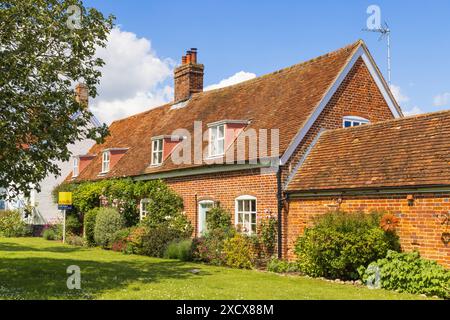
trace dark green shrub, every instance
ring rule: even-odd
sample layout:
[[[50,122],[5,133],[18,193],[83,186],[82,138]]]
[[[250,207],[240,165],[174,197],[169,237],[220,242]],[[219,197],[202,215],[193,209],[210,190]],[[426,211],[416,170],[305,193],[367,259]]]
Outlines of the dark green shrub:
[[[97,214],[95,226],[94,231],[94,236],[96,244],[101,246],[107,248],[111,245],[114,233],[123,228],[124,228],[125,224],[124,219],[116,209],[108,208],[101,208]]]
[[[183,240],[170,243],[167,247],[164,254],[164,258],[169,259],[177,259],[183,261],[192,261],[192,240],[190,239],[185,239],[187,240]]]
[[[298,238],[295,249],[298,259],[299,267],[301,271],[311,276],[354,280],[359,278],[357,269],[361,266],[366,266],[370,263],[386,256],[388,250],[399,250],[399,243],[398,238],[393,232],[385,232],[379,227],[381,215],[360,213],[354,214],[349,214],[341,212],[332,212],[317,218],[313,227],[306,229],[303,235]]]
[[[81,233],[82,225],[77,215],[73,214],[71,214],[66,216],[65,226],[66,228],[66,235],[80,235]]]
[[[225,259],[225,264],[230,267],[236,268],[240,268],[249,269],[253,268],[255,263],[255,255],[253,241],[248,236],[237,233],[234,237],[225,240],[223,246],[223,252]]]
[[[85,241],[84,241],[83,237],[82,237],[75,235],[68,235],[65,240],[65,243],[70,245],[77,246],[84,246]]]
[[[229,213],[224,209],[220,207],[215,207],[209,210],[206,218],[207,230],[212,230],[221,229],[226,230],[231,228],[232,227],[231,220],[231,214]]]
[[[299,272],[299,267],[297,263],[295,262],[291,262],[283,260],[280,260],[276,258],[272,258],[267,265],[267,271],[277,273],[290,273]]]
[[[236,230],[232,229],[225,230],[221,229],[215,229],[208,232],[201,237],[193,240],[193,259],[197,261],[209,263],[215,265],[225,265],[225,256],[223,252],[224,241],[234,236]]]
[[[163,223],[159,225],[148,230],[148,234],[142,236],[142,254],[153,257],[163,257],[165,251],[168,246],[171,242],[178,241],[185,238],[189,236],[186,232],[182,232],[176,228],[171,227],[170,223]]]
[[[101,208],[96,208],[89,210],[84,216],[84,235],[86,242],[87,245],[92,247],[96,245],[95,238],[94,239],[95,226],[96,218],[98,213]]]
[[[30,234],[30,230],[26,224],[22,219],[21,214],[17,211],[10,211],[0,211],[0,237],[21,237],[26,236]]]
[[[378,272],[380,281],[381,288],[416,294],[425,294],[431,296],[435,295],[444,298],[450,298],[450,270],[447,270],[442,266],[433,261],[421,258],[419,252],[404,253],[400,253],[393,251],[389,251],[386,257],[370,264],[367,268],[361,268],[362,280],[366,283],[369,279],[373,282],[377,277],[376,273]]]

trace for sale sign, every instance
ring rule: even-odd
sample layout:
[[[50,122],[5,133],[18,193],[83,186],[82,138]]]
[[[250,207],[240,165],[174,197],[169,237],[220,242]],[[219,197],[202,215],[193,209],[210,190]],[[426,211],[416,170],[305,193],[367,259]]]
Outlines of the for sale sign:
[[[72,193],[70,192],[59,192],[58,203],[58,209],[61,210],[68,210],[72,209]]]

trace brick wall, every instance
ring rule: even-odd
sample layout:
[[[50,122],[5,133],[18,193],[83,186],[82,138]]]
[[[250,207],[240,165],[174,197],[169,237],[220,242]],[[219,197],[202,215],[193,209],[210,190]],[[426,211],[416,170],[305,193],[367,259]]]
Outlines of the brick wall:
[[[365,118],[371,121],[372,123],[387,120],[395,118],[394,117],[365,64],[360,57],[343,82],[301,143],[297,148],[291,158],[282,169],[282,181],[286,182],[290,174],[293,173],[296,165],[305,153],[308,147],[317,136],[322,129],[330,129],[343,128],[343,116],[357,116]],[[283,245],[286,249],[288,238],[287,223],[283,223]],[[286,219],[286,212],[283,212],[283,219]]]
[[[297,199],[291,199],[289,206],[289,211],[287,217],[287,246],[285,253],[289,259],[295,258],[294,249],[294,243],[306,226],[310,225],[313,217],[339,208],[347,212],[369,212],[373,210],[384,210],[397,216],[400,220],[398,231],[400,237],[402,249],[406,251],[418,250],[423,257],[435,260],[447,267],[450,267],[450,244],[445,245],[441,238],[444,232],[450,232],[450,226],[445,223],[445,215],[450,212],[450,194],[436,193],[414,194],[414,202],[409,206],[406,194],[392,195],[362,196],[347,196],[342,198],[342,202],[339,206],[335,198]]]
[[[257,198],[257,220],[266,210],[270,210],[273,214],[277,215],[277,201],[276,197],[277,191],[276,178],[276,174],[261,174],[259,169],[248,170],[200,175],[166,179],[165,182],[177,193],[183,198],[185,213],[191,221],[196,232],[198,220],[197,216],[198,202],[202,200],[212,200],[220,203],[220,206],[231,212],[234,223],[235,199],[243,195],[250,195]]]

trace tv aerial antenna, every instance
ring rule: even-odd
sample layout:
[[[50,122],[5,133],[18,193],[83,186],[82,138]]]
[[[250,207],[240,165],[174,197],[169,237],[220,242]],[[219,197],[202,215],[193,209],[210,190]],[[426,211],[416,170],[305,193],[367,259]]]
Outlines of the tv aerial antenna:
[[[391,30],[388,25],[385,21],[383,26],[382,24],[379,28],[366,28],[362,31],[379,33],[380,34],[379,41],[384,40],[382,39],[387,39],[387,56],[388,76],[388,84],[390,88],[391,86],[391,40],[390,38]]]

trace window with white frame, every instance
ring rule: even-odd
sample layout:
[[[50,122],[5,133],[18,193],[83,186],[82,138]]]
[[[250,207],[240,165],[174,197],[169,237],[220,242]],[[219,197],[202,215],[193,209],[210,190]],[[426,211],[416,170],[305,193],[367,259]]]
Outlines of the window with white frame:
[[[236,197],[235,210],[235,223],[237,230],[243,233],[248,234],[252,234],[256,233],[257,217],[257,207],[256,198],[252,196],[242,196],[237,198]]]
[[[371,122],[367,119],[361,117],[353,116],[345,116],[343,119],[343,127],[345,128],[359,126],[364,125],[369,123]]]
[[[209,156],[211,157],[220,156],[224,154],[225,140],[225,126],[223,125],[218,125],[213,127],[209,128]]]
[[[142,199],[140,202],[140,218],[141,222],[146,216],[147,218],[148,212],[148,207],[151,201],[150,199]]]
[[[73,160],[73,168],[72,177],[77,177],[79,174],[79,159],[78,157],[74,157]]]
[[[154,165],[160,165],[162,164],[163,154],[163,139],[154,139],[156,140],[152,140],[152,157],[151,164]]]
[[[108,151],[104,151],[102,157],[102,173],[106,173],[109,172],[110,168],[110,152]]]

